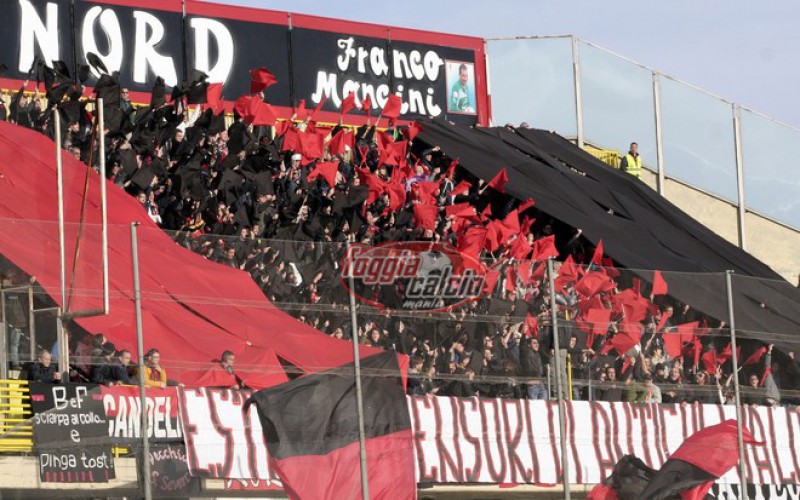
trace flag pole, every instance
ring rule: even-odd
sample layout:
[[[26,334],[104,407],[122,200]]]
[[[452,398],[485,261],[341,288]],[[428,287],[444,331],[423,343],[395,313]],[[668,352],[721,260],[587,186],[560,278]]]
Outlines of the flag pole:
[[[734,383],[736,414],[738,447],[739,449],[739,471],[742,499],[748,500],[745,451],[743,439],[743,430],[742,426],[743,410],[741,403],[740,386],[738,376],[738,357],[736,339],[735,319],[732,288],[732,277],[733,271],[729,270],[726,273],[726,285],[728,309],[729,328],[731,340],[732,366],[734,375],[733,379]]]
[[[61,115],[58,106],[53,106],[52,113],[56,151],[58,228],[60,271],[61,311],[59,319],[60,327],[58,331],[57,338],[59,345],[58,371],[63,374],[69,370],[69,351],[65,336],[68,308],[66,272],[66,249],[64,195],[64,182],[62,156]]]
[[[553,260],[552,257],[548,257],[547,262],[549,285],[551,316],[552,334],[555,353],[556,387],[558,406],[559,427],[560,431],[561,459],[564,499],[571,500],[571,494],[569,480],[569,463],[567,453],[567,447],[566,424],[564,414],[565,410],[565,406],[563,394],[563,379],[560,352],[558,329],[557,307],[555,295],[555,286]]]
[[[368,470],[367,465],[366,448],[365,427],[363,409],[363,398],[361,380],[361,373],[359,349],[358,328],[355,296],[354,292],[353,263],[350,252],[350,243],[348,239],[346,245],[346,249],[349,265],[347,270],[350,290],[350,308],[352,341],[353,345],[355,378],[359,434],[361,480],[362,500],[369,500]]]
[[[131,235],[132,269],[134,291],[135,313],[138,356],[138,372],[140,399],[142,444],[142,478],[144,497],[147,500],[152,500],[151,481],[151,470],[149,456],[148,423],[146,397],[144,353],[141,302],[141,295],[138,254],[138,240],[137,233],[138,223],[134,222],[130,225]]]

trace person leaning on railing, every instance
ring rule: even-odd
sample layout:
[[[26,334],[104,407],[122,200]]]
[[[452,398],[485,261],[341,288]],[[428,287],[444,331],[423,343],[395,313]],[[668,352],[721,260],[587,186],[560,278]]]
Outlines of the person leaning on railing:
[[[26,364],[24,368],[26,372],[27,380],[31,381],[47,383],[62,383],[62,374],[58,371],[58,367],[52,363],[52,359],[50,351],[46,349],[41,349],[37,360]]]

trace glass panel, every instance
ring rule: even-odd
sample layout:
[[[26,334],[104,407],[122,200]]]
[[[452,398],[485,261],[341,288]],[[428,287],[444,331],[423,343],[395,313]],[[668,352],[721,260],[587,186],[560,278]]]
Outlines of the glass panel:
[[[742,141],[745,199],[748,208],[796,227],[800,227],[800,181],[797,174],[797,163],[791,160],[792,156],[786,153],[800,150],[800,131],[781,124],[746,110],[741,111]]]
[[[657,166],[655,124],[652,74],[649,70],[584,42],[579,42],[584,133],[586,142],[601,148],[617,150],[623,155],[631,142],[637,142],[644,165],[656,170]]]
[[[737,190],[734,136],[731,104],[668,78],[660,78],[661,104],[663,130],[662,135],[664,153],[665,173],[669,176],[734,202],[738,199]]]
[[[572,65],[572,43],[570,38],[538,39],[491,41],[487,43],[491,86],[493,123],[501,125],[508,123],[516,125],[526,121],[533,127],[552,130],[569,137],[575,137],[577,133],[574,93],[574,81]]]

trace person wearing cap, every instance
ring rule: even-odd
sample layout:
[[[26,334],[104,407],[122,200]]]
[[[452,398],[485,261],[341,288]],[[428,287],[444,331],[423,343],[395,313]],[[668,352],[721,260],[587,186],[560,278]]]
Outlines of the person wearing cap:
[[[114,344],[110,342],[105,342],[100,346],[94,349],[93,349],[91,357],[91,382],[99,384],[104,384],[109,377],[108,373],[110,364],[112,363],[112,359],[116,353],[116,349]]]

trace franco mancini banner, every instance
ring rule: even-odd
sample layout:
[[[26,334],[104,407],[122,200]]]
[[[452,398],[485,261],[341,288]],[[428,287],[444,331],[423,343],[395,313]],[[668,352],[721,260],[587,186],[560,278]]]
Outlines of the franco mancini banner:
[[[560,475],[561,454],[556,403],[509,399],[426,397],[407,397],[413,432],[416,478],[418,483],[523,483],[556,484]],[[633,453],[651,467],[659,468],[687,437],[701,429],[735,417],[734,406],[611,403],[567,402],[566,422],[569,436],[567,451],[570,464],[570,481],[574,484],[595,484],[610,474],[616,462],[625,455]],[[260,423],[254,409],[247,413],[242,411],[249,392],[224,389],[184,389],[180,391],[182,420],[189,468],[193,475],[209,478],[226,478],[260,481],[276,486],[281,485],[270,467]],[[767,445],[746,447],[746,464],[748,483],[756,485],[796,484],[800,475],[800,414],[788,408],[746,407],[744,411],[746,425],[756,439]],[[738,484],[737,472],[733,470],[720,479],[719,484]]]
[[[78,66],[86,64],[88,53],[96,54],[110,72],[119,71],[121,85],[131,90],[134,101],[149,102],[149,93],[157,76],[163,77],[168,87],[180,85],[194,68],[208,74],[210,82],[224,83],[223,98],[230,103],[249,91],[250,69],[266,67],[279,81],[266,91],[266,100],[275,107],[280,117],[287,118],[302,99],[310,109],[324,100],[318,121],[338,121],[341,102],[352,91],[359,103],[368,99],[371,103],[370,115],[376,118],[391,93],[402,97],[401,120],[425,117],[441,117],[460,124],[488,124],[489,118],[484,41],[479,38],[444,34],[322,18],[284,12],[226,6],[193,0],[2,0],[6,28],[0,31],[0,61],[9,66],[0,83],[5,88],[16,88],[31,76],[29,71],[38,59],[53,68],[53,61],[61,61],[74,78]],[[93,69],[87,84],[91,86],[100,75]],[[355,114],[363,121],[367,111],[356,110]]]

